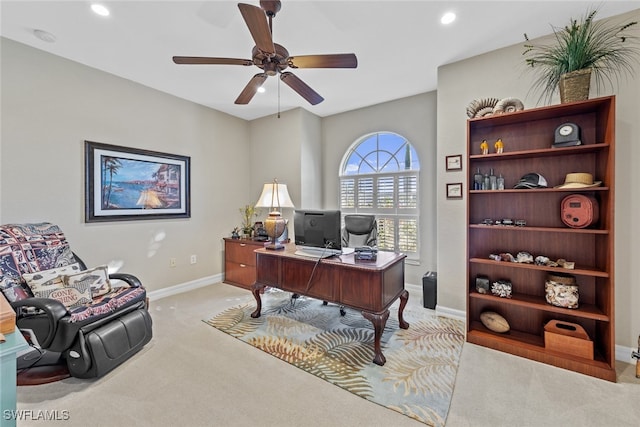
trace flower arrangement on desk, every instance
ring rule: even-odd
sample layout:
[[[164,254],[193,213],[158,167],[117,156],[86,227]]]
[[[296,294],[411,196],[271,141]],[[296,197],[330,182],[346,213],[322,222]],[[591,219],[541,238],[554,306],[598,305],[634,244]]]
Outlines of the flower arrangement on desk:
[[[260,210],[255,208],[255,206],[251,205],[245,205],[244,207],[239,209],[242,216],[242,231],[244,235],[248,235],[250,237],[253,231],[253,227],[254,217],[257,218],[260,214]]]

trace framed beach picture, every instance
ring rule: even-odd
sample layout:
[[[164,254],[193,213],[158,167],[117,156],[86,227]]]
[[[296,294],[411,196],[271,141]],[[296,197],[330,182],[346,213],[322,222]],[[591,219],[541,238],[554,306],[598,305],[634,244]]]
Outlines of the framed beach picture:
[[[190,218],[190,157],[87,141],[85,141],[85,222],[183,218]]]

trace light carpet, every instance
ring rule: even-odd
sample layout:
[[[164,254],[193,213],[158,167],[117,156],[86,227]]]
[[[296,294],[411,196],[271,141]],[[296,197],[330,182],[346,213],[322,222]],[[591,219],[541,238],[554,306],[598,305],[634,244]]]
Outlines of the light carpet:
[[[382,350],[387,363],[381,367],[372,363],[374,335],[373,325],[357,311],[347,308],[345,316],[341,316],[336,305],[323,305],[321,301],[303,297],[292,300],[290,293],[270,289],[262,297],[262,316],[256,319],[249,316],[255,309],[255,302],[238,305],[227,309],[204,322],[276,357],[359,396],[431,426],[444,426],[449,409],[464,338],[464,323],[458,320],[436,316],[432,311],[405,309],[403,318],[411,324],[408,330],[399,329],[397,317],[398,301],[390,309],[390,315],[381,339]]]

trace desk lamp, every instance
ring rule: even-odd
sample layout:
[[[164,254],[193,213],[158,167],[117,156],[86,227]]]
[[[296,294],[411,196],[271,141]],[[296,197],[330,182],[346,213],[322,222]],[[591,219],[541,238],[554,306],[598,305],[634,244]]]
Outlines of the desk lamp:
[[[287,222],[281,215],[280,208],[293,208],[295,207],[289,195],[286,184],[279,184],[275,178],[272,183],[265,183],[261,194],[256,204],[256,208],[261,208],[265,207],[269,208],[269,214],[264,223],[267,234],[271,238],[271,243],[265,246],[266,249],[279,250],[285,247],[277,240],[284,232]]]

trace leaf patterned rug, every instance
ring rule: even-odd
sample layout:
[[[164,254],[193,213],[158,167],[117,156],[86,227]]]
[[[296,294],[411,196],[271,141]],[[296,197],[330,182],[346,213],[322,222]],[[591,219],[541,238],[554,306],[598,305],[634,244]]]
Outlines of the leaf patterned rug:
[[[372,364],[374,333],[372,324],[357,311],[347,308],[345,316],[340,316],[338,307],[332,304],[324,305],[319,300],[301,297],[292,302],[290,293],[270,289],[262,297],[263,306],[261,318],[253,319],[250,315],[255,309],[255,301],[232,307],[205,321],[209,325],[350,392],[431,426],[444,426],[449,409],[464,338],[464,323],[458,320],[437,316],[431,311],[406,307],[403,318],[411,324],[408,330],[399,329],[397,315],[398,301],[393,305],[381,340],[382,350],[386,358],[386,365],[380,366]]]

